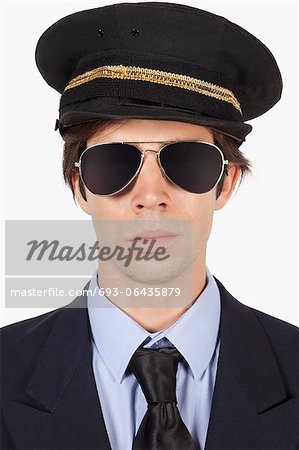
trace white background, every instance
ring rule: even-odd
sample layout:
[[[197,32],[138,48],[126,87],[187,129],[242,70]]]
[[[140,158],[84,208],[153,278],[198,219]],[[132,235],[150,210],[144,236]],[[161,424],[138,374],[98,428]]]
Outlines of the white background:
[[[298,44],[296,33],[298,26],[298,13],[295,2],[255,1],[222,2],[181,0],[181,4],[195,6],[223,16],[243,27],[260,39],[272,52],[280,67],[284,84],[282,100],[264,115],[250,122],[254,127],[241,149],[253,163],[253,176],[244,181],[238,191],[223,209],[215,212],[213,228],[209,242],[207,264],[211,271],[239,301],[288,322],[298,324],[298,235],[298,114],[297,110]],[[74,204],[70,191],[64,185],[61,168],[62,152],[62,138],[54,128],[55,120],[58,116],[59,94],[46,84],[35,65],[34,52],[38,39],[45,29],[64,16],[80,10],[112,4],[114,0],[87,2],[2,2],[2,82],[3,100],[1,104],[2,119],[3,205],[5,219],[90,219]],[[5,309],[5,296],[1,295],[0,326],[45,313],[51,309]],[[2,250],[2,282],[4,278],[4,254]]]

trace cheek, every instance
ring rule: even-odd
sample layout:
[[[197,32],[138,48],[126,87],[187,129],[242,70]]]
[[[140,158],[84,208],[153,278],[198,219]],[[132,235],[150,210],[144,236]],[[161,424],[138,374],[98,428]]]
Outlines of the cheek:
[[[175,200],[175,204],[180,205],[177,209],[182,211],[193,221],[197,220],[200,218],[203,220],[210,217],[213,213],[215,205],[215,191],[213,190],[209,192],[204,194],[195,194],[183,192],[181,191]]]
[[[210,234],[212,226],[214,212],[215,202],[215,193],[211,192],[206,194],[194,194],[189,204],[189,216],[192,223],[192,235],[195,241],[206,242]]]
[[[97,196],[89,192],[87,194],[87,200],[90,212],[93,219],[100,220],[113,220],[120,219],[124,215],[127,208],[125,208],[124,204],[115,197],[103,197]]]

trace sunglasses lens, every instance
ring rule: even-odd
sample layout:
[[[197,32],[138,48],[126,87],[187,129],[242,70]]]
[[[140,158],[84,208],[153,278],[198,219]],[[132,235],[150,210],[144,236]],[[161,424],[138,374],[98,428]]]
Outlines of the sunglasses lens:
[[[81,173],[83,181],[86,186],[92,193],[100,195],[107,195],[115,193],[125,187],[135,175],[139,167],[141,160],[141,152],[135,147],[129,144],[115,143],[110,144],[102,144],[93,146],[84,152],[81,159]]]
[[[176,184],[188,191],[194,193],[204,193],[210,191],[216,184],[221,174],[223,165],[221,152],[214,145],[201,142],[178,142],[164,147],[160,154],[160,161],[167,176]]]

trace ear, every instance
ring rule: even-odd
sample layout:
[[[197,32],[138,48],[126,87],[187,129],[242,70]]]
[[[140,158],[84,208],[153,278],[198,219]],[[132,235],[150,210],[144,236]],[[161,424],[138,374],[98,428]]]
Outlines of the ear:
[[[76,172],[73,172],[71,180],[72,180],[72,184],[76,200],[79,204],[82,210],[86,213],[90,215],[90,211],[88,203],[83,197],[80,190],[79,183],[79,174],[76,170]]]
[[[219,210],[220,209],[227,203],[233,192],[240,175],[241,171],[239,166],[235,164],[229,164],[227,168],[228,172],[227,176],[225,176],[222,190],[220,194],[215,203],[215,210]]]

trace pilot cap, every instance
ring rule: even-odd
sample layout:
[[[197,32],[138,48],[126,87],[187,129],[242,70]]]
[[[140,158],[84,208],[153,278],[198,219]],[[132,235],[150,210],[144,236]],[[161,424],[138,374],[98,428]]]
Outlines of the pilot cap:
[[[157,2],[121,3],[80,11],[64,17],[49,27],[38,40],[35,55],[37,67],[48,85],[60,93],[59,116],[55,127],[63,135],[66,129],[76,124],[107,118],[114,119],[149,119],[182,121],[210,127],[233,137],[240,146],[252,129],[251,125],[244,122],[264,114],[280,100],[282,89],[282,79],[276,60],[270,51],[260,40],[244,29],[225,18],[197,8],[173,3]]]

